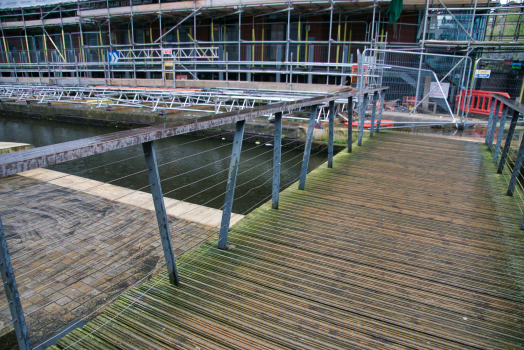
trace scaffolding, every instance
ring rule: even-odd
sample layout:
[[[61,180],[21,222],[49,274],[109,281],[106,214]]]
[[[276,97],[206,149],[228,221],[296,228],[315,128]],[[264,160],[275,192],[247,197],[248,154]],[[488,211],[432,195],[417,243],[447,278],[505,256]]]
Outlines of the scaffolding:
[[[226,82],[237,81],[265,81],[292,84],[357,85],[357,51],[374,50],[369,87],[381,87],[382,81],[385,49],[466,56],[474,60],[481,58],[514,59],[515,53],[524,60],[524,41],[521,41],[523,5],[513,3],[505,5],[487,1],[405,0],[402,16],[395,25],[388,24],[385,14],[390,2],[373,0],[361,2],[325,0],[312,1],[187,1],[171,2],[88,0],[68,3],[64,2],[37,7],[26,6],[15,9],[0,8],[0,29],[2,36],[0,47],[0,82],[67,85],[143,86],[143,79],[154,80],[154,87],[176,87],[179,80],[217,80]],[[403,64],[419,71],[416,86],[420,86],[424,69],[435,69],[424,61],[425,55],[420,55],[419,60]],[[463,70],[461,80],[469,83],[474,72]]]

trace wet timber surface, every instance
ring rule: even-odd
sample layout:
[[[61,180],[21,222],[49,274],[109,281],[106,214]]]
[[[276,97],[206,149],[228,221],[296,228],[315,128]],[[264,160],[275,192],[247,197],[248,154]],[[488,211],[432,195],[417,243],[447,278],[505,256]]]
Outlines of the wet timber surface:
[[[131,289],[85,326],[72,332],[57,343],[58,348],[79,349],[179,349],[524,349],[524,239],[519,227],[521,214],[513,198],[505,196],[505,180],[497,175],[484,144],[418,135],[380,133],[349,154],[341,151],[335,158],[332,170],[322,166],[308,175],[305,192],[293,185],[281,193],[279,210],[272,210],[270,202],[253,211],[232,227],[228,243],[236,245],[236,249],[225,251],[216,250],[217,238],[213,238],[199,248],[182,255],[177,262],[182,283],[178,288],[170,285],[164,271],[145,283]]]

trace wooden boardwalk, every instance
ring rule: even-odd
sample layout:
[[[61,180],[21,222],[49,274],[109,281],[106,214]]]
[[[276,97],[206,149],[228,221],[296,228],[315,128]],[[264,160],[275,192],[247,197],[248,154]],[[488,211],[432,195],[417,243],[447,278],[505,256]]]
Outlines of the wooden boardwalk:
[[[335,157],[333,170],[323,166],[308,175],[305,191],[298,191],[295,185],[281,193],[280,210],[272,210],[269,203],[252,212],[232,228],[229,241],[236,249],[228,251],[216,250],[216,238],[178,258],[182,287],[170,286],[164,272],[125,294],[84,327],[69,334],[56,344],[62,349],[128,349],[369,349],[524,349],[524,234],[519,229],[521,214],[513,198],[505,196],[505,180],[496,171],[484,144],[417,135],[380,133],[350,154],[340,153]]]

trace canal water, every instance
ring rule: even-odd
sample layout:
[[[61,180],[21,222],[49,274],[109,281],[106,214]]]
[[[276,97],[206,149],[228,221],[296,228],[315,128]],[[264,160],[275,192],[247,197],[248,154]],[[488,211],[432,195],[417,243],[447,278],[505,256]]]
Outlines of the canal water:
[[[224,194],[230,159],[232,142],[213,138],[199,138],[180,135],[155,142],[156,151],[163,192],[168,197],[220,209],[224,202]],[[50,167],[50,169],[105,182],[124,187],[149,192],[148,182],[142,148],[138,145],[63,163]],[[0,116],[0,141],[28,143],[37,147],[105,134],[123,130],[112,127],[78,124],[14,117]],[[245,142],[241,156],[233,211],[237,213],[247,213],[270,198],[272,183],[272,153],[273,147]],[[303,149],[282,148],[282,162],[281,185],[286,187],[298,179],[301,165]],[[309,164],[309,170],[316,168],[327,159],[327,152],[313,152]]]

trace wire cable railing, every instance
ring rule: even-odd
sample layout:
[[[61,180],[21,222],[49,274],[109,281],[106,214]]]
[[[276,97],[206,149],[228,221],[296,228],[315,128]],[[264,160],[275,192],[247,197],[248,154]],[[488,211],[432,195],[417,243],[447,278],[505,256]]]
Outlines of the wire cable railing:
[[[53,311],[75,304],[85,307],[77,312],[79,318],[87,319],[101,310],[102,306],[118,298],[126,288],[118,287],[125,278],[125,286],[135,286],[159,270],[157,262],[164,255],[171,283],[170,264],[168,253],[159,219],[164,218],[173,256],[175,244],[177,255],[201,244],[219,231],[220,235],[214,242],[220,244],[228,238],[222,238],[223,230],[228,231],[234,202],[243,203],[240,211],[245,215],[275,194],[274,172],[278,171],[283,177],[277,188],[282,189],[302,177],[304,160],[317,157],[334,143],[311,154],[311,140],[291,139],[281,142],[282,134],[266,135],[262,134],[239,136],[238,126],[245,122],[238,118],[232,155],[221,156],[224,148],[231,147],[231,143],[193,147],[196,152],[186,149],[190,145],[231,132],[226,132],[150,151],[137,155],[127,154],[120,159],[115,159],[86,168],[64,173],[43,170],[40,177],[30,175],[24,185],[17,187],[15,182],[0,195],[16,204],[4,207],[3,224],[10,233],[32,238],[9,242],[14,252],[11,259],[16,278],[22,287],[17,297],[24,304],[26,324],[33,335],[28,342],[42,342],[42,336],[35,336],[35,331],[41,329],[43,323],[53,319]],[[273,142],[236,150],[236,143],[274,135]],[[224,162],[236,158],[234,169],[236,195],[228,197],[232,171]],[[0,332],[16,327],[19,315],[10,320],[5,316]],[[130,189],[115,185],[132,177],[143,183]],[[138,170],[129,164],[145,156],[147,168]],[[87,178],[79,176],[94,173],[99,170],[105,170],[105,181],[98,181],[92,174]],[[161,208],[153,187],[157,184],[168,189],[161,194]],[[109,179],[107,169],[124,166],[126,173],[117,172]],[[274,163],[275,146],[265,150],[266,145],[278,145],[280,162]],[[311,112],[307,138],[311,138],[315,113]],[[24,202],[24,191],[34,191],[40,194]],[[11,300],[0,304],[0,312],[5,315]],[[54,322],[44,331],[59,330],[61,322]],[[172,153],[173,148],[185,149],[174,157]],[[108,195],[98,196],[105,188],[113,191]],[[154,196],[144,197],[149,186]],[[131,276],[126,272],[131,270],[143,271]],[[222,222],[217,226],[218,214],[222,213]],[[224,201],[222,206],[213,205],[218,200]],[[49,186],[61,189],[55,194]],[[190,167],[179,167],[183,164],[192,163]],[[284,152],[280,151],[280,147],[289,147]],[[94,208],[109,208],[98,212]],[[89,298],[88,290],[93,290],[93,295]],[[304,146],[305,152],[296,152]],[[160,237],[154,232],[160,228]],[[5,279],[1,286],[7,287]],[[150,173],[155,168],[157,175]],[[145,182],[145,173],[150,179]],[[111,138],[104,136],[104,142]],[[70,183],[61,186],[62,181]],[[36,148],[31,155],[39,152]],[[158,175],[161,168],[163,176]],[[167,195],[175,196],[170,200]]]
[[[493,154],[493,163],[497,164],[497,173],[501,174],[507,185],[506,195],[513,196],[517,205],[523,216],[520,228],[524,230],[524,173],[523,169],[524,147],[524,138],[522,134],[522,130],[516,131],[517,124],[521,115],[524,114],[524,110],[520,105],[505,97],[496,93],[490,94],[494,100],[491,107],[485,141],[488,148]],[[513,111],[510,123],[507,129],[506,117],[509,109]],[[498,110],[504,109],[499,121]],[[517,144],[519,140],[521,144]]]
[[[80,342],[84,339],[95,333],[108,324],[114,320],[137,302],[143,297],[152,289],[157,285],[165,281],[168,275],[162,277],[151,286],[132,302],[115,315],[110,318],[106,321],[83,337],[73,342],[64,348],[63,350],[65,350]],[[180,266],[181,268],[197,259],[208,252],[212,248],[220,242],[220,238],[215,238],[210,241],[211,244],[205,249],[200,252],[191,259]],[[230,232],[235,232],[239,230],[239,228],[244,226],[256,218],[262,212],[260,212],[250,218],[246,219],[237,227],[234,226]],[[262,200],[256,203],[250,208],[243,213],[244,215],[248,212],[253,208],[258,206],[268,200],[271,196],[271,194],[262,199]],[[292,180],[282,186],[284,188],[299,180],[299,175]],[[117,299],[126,292],[136,286],[134,285],[129,288],[111,301],[111,302]],[[317,154],[326,150],[326,148],[322,148]],[[295,166],[301,163],[296,163]],[[198,243],[202,243],[202,241]]]

